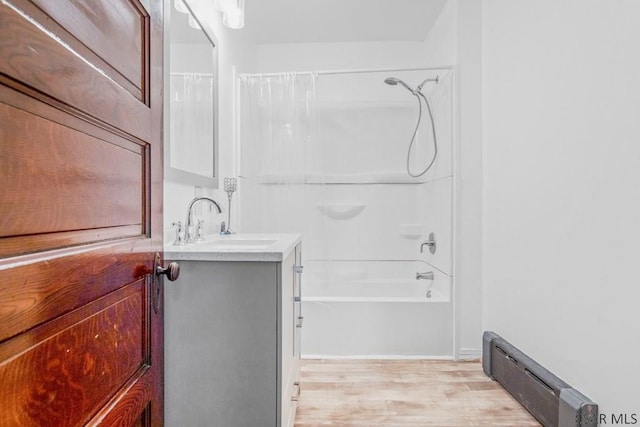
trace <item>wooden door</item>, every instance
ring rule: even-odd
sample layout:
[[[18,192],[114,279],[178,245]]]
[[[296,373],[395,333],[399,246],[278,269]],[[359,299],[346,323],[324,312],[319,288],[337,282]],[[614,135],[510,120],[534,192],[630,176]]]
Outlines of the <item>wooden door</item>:
[[[162,249],[162,99],[162,0],[1,0],[0,5],[0,297],[0,426],[163,425],[162,315],[161,282],[154,276],[154,255]]]

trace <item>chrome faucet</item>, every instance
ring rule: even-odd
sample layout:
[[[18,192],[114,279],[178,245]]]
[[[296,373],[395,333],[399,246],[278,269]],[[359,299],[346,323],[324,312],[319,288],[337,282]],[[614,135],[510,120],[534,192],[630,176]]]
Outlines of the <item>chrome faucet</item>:
[[[416,280],[421,279],[430,280],[434,280],[434,273],[433,271],[429,271],[429,272],[420,273],[416,273]]]
[[[185,229],[185,239],[186,243],[190,243],[194,242],[194,238],[191,231],[191,228],[193,224],[193,219],[192,208],[195,203],[202,200],[210,202],[216,209],[219,214],[222,213],[222,210],[217,202],[213,198],[205,196],[198,196],[193,199],[189,204],[187,210],[187,215]]]

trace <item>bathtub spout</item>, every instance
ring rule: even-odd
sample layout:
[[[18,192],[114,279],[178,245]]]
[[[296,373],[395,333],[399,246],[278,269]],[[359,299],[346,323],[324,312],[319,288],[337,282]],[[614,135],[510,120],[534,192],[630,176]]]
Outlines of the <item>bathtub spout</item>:
[[[434,273],[433,271],[429,271],[429,272],[420,273],[416,273],[416,280],[422,279],[429,280],[434,280]]]

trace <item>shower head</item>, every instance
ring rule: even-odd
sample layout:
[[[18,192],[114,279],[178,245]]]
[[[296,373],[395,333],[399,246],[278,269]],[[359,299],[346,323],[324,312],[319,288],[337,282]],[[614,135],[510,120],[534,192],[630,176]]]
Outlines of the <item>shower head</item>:
[[[401,80],[397,78],[393,77],[389,77],[384,80],[385,83],[389,85],[395,85],[399,84],[404,87],[408,90],[413,94],[415,95],[415,91],[404,82]]]

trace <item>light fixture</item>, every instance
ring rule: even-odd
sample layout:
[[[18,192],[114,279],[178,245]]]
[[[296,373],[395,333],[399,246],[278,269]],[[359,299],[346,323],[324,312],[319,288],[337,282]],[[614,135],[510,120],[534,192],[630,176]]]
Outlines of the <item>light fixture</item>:
[[[174,6],[176,10],[182,13],[189,14],[189,10],[188,9],[184,3],[183,0],[174,0]]]
[[[244,18],[245,0],[214,0],[212,4],[214,9],[222,13],[222,21],[225,26],[232,29],[240,29],[244,27]],[[176,10],[189,16],[189,25],[195,29],[201,29],[199,24],[191,14],[183,0],[174,0],[174,6]]]
[[[214,0],[214,8],[223,14],[223,24],[229,28],[234,29],[240,29],[244,27],[244,16],[245,0]]]
[[[214,0],[213,5],[214,3],[214,8],[218,11],[223,13],[232,8],[235,7],[236,0]]]
[[[174,6],[177,11],[188,15],[188,25],[192,28],[196,30],[201,30],[201,27],[198,22],[193,16],[185,4],[183,0],[174,0]]]

